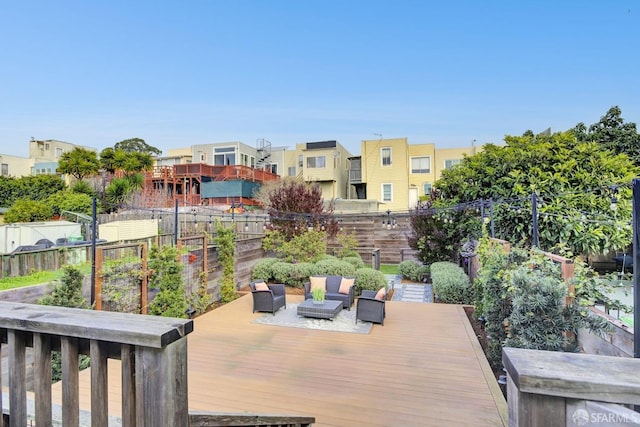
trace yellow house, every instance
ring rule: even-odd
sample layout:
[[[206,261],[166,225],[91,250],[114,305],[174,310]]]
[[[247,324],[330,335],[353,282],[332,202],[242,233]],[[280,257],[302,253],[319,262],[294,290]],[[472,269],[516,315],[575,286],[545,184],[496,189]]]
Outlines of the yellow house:
[[[474,146],[468,146],[470,147],[452,148],[443,148],[435,150],[435,179],[439,179],[443,170],[449,169],[455,165],[460,163],[465,156],[470,156],[475,154],[482,148]]]
[[[365,140],[361,141],[361,156],[351,158],[350,183],[354,186],[358,199],[371,199],[379,201],[379,211],[406,211],[416,206],[420,196],[428,194],[435,179],[433,165],[435,154],[435,144],[423,144],[409,145],[406,137],[390,139]]]
[[[295,149],[284,152],[284,173],[280,176],[300,176],[304,181],[318,185],[321,189],[323,199],[328,200],[347,198],[349,193],[349,164],[348,160],[351,155],[341,144],[334,140],[326,141],[301,143],[297,144]]]
[[[354,189],[355,199],[377,200],[378,204],[378,211],[406,211],[414,208],[422,196],[429,195],[436,180],[440,177],[442,170],[450,168],[459,163],[467,155],[474,155],[480,149],[474,146],[458,148],[438,148],[431,143],[409,145],[407,138],[365,140],[361,141],[361,156],[350,157],[349,183]]]

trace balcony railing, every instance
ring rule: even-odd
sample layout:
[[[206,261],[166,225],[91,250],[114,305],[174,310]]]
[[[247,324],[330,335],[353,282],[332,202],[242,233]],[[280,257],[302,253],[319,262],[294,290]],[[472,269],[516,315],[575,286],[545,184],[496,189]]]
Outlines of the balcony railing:
[[[187,387],[187,335],[194,329],[192,320],[15,303],[0,302],[0,336],[8,354],[9,412],[9,426],[24,426],[33,420],[37,426],[52,425],[51,351],[60,351],[62,363],[61,404],[61,424],[70,427],[80,426],[78,355],[87,354],[91,359],[91,426],[107,426],[109,417],[108,398],[108,358],[121,360],[122,392],[122,426],[187,426],[308,425],[315,422],[314,417],[200,413],[189,414]],[[35,413],[31,421],[27,413],[26,348],[33,347]],[[0,427],[5,424],[0,416]]]
[[[631,358],[508,348],[503,348],[503,363],[507,372],[508,417],[510,427],[521,427],[536,426],[555,427],[593,425],[637,425],[640,421],[640,414],[625,405],[640,405],[640,360]]]
[[[362,171],[360,170],[355,170],[351,169],[353,170],[349,170],[349,182],[352,184],[357,184],[362,183]]]

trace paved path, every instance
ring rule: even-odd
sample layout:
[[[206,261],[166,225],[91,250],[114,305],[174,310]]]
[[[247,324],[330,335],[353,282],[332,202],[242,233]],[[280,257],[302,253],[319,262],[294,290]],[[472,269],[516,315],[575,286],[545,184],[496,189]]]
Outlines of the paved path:
[[[394,301],[428,303],[433,302],[432,293],[432,288],[430,284],[417,284],[401,283],[401,276],[397,275],[384,275],[390,287],[394,289],[394,293],[392,299]]]

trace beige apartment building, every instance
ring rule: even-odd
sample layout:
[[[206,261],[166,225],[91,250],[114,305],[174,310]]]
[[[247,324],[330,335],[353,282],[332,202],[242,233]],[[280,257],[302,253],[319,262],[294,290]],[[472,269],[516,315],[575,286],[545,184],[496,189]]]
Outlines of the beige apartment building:
[[[349,159],[352,155],[340,144],[334,140],[311,142],[296,144],[295,150],[286,151],[284,156],[285,162],[285,173],[280,176],[295,176],[300,177],[306,182],[318,185],[322,191],[322,195],[325,200],[344,199],[349,198],[350,191],[349,178]]]
[[[34,163],[33,159],[23,157],[1,154],[0,155],[0,176],[6,176],[17,177],[26,176],[31,174],[32,168]]]

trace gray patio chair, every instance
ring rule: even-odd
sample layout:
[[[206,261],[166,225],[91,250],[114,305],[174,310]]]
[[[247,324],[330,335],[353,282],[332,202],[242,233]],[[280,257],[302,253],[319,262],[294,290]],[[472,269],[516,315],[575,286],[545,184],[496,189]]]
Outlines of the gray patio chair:
[[[250,286],[253,298],[253,312],[269,312],[275,315],[276,311],[282,307],[286,308],[286,299],[285,284],[268,284],[268,290],[256,290],[255,286],[256,282],[251,282]]]
[[[384,326],[385,310],[385,301],[376,299],[375,296],[377,292],[369,290],[363,290],[361,296],[358,298],[356,306],[356,325],[358,320],[378,323]]]

